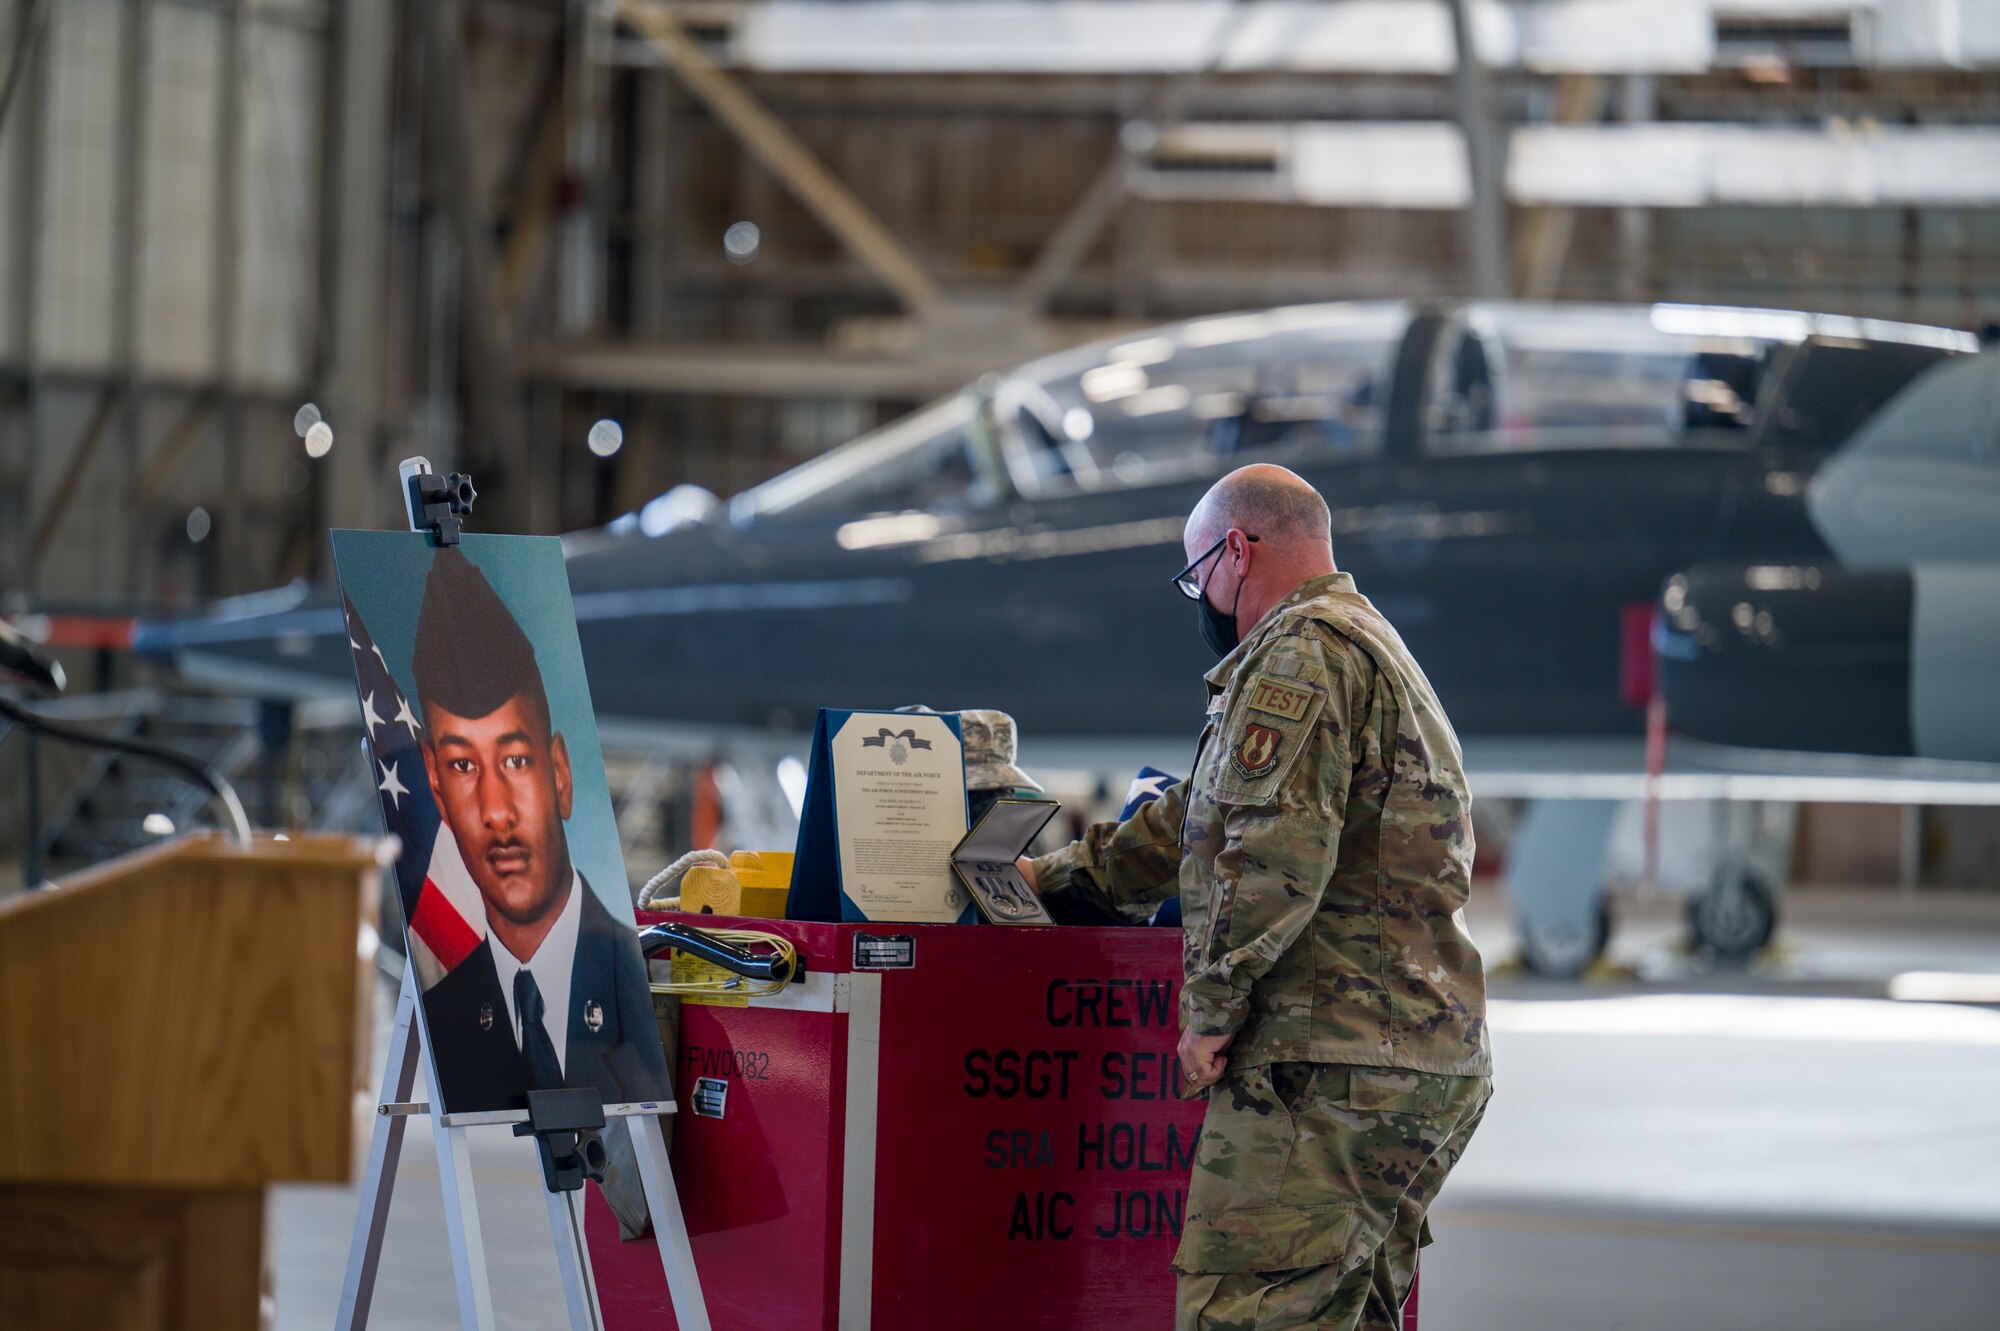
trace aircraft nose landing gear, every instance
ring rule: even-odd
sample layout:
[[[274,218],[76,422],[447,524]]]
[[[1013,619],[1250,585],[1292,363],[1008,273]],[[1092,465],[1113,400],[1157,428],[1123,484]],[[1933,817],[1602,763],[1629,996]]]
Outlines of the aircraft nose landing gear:
[[[1688,900],[1687,918],[1694,950],[1703,958],[1722,965],[1743,965],[1771,941],[1777,920],[1776,895],[1772,888],[1754,872],[1735,866],[1726,866],[1712,887]]]
[[[1779,894],[1791,856],[1795,806],[1778,802],[1713,800],[1670,802],[1663,808],[1658,871],[1649,875],[1643,854],[1642,807],[1636,801],[1540,800],[1528,804],[1515,828],[1507,853],[1506,890],[1513,908],[1520,961],[1526,969],[1544,978],[1573,979],[1585,974],[1605,951],[1612,928],[1606,893],[1617,888],[1639,888],[1642,896],[1661,893],[1684,899],[1688,938],[1680,952],[1706,967],[1744,965],[1771,942],[1777,924]]]

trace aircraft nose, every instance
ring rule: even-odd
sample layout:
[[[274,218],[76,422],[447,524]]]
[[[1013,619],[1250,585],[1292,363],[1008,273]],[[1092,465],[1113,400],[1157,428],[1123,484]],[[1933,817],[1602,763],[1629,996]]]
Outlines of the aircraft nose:
[[[1836,735],[1841,751],[1907,755],[1911,743],[1908,708],[1913,597],[1911,576],[1900,570],[1853,570],[1834,565],[1701,565],[1673,577],[1662,592],[1654,642],[1661,691],[1673,729],[1692,737],[1753,747],[1821,750]]]

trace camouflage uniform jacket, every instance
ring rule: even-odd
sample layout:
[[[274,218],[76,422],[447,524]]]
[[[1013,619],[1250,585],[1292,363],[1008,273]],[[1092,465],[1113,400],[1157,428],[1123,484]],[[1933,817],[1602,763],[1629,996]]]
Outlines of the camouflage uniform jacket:
[[[1263,617],[1244,641],[1209,673],[1207,720],[1191,777],[1123,823],[1092,827],[1084,840],[1035,863],[1044,894],[1076,893],[1137,921],[1178,889],[1185,913],[1183,1026],[1205,1034],[1234,1033],[1232,1067],[1288,1062],[1343,1063],[1458,1075],[1489,1075],[1482,962],[1462,922],[1475,846],[1459,744],[1428,681],[1393,628],[1342,572],[1307,581]]]

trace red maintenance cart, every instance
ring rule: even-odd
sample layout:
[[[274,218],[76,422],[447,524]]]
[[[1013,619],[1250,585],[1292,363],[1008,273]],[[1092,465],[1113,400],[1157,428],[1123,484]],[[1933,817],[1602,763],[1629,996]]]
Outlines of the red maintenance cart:
[[[1163,1331],[1174,1323],[1172,1259],[1184,1215],[1186,1181],[1204,1105],[1175,1097],[1180,941],[1178,930],[834,924],[699,917],[702,926],[769,930],[795,940],[807,977],[771,999],[684,1002],[674,1081],[679,1102],[671,1157],[708,1308],[716,1331]],[[615,1219],[593,1187],[586,1226],[607,1331],[675,1328],[656,1246],[618,1242]],[[640,916],[645,924],[689,916]]]

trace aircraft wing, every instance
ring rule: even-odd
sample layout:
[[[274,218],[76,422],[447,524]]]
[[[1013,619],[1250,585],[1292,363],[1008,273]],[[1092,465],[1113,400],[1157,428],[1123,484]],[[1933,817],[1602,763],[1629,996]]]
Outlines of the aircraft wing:
[[[1646,774],[1645,743],[1642,737],[1593,738],[1477,737],[1465,740],[1465,762],[1474,797],[1541,799],[1638,800],[1654,794],[1665,800],[1751,800],[1893,804],[2000,805],[2000,764],[1742,749],[1676,738],[1669,741],[1662,774],[1655,781]]]
[[[2000,764],[1973,763],[1749,750],[1672,738],[1656,792],[1661,799],[1964,805],[2000,805]],[[1462,738],[1467,776],[1475,797],[1562,800],[1640,800],[1651,792],[1643,737],[1473,737]],[[1032,773],[1086,772],[1124,780],[1145,764],[1183,776],[1193,764],[1193,737],[1056,738],[1028,736],[1022,742],[1022,761]]]

